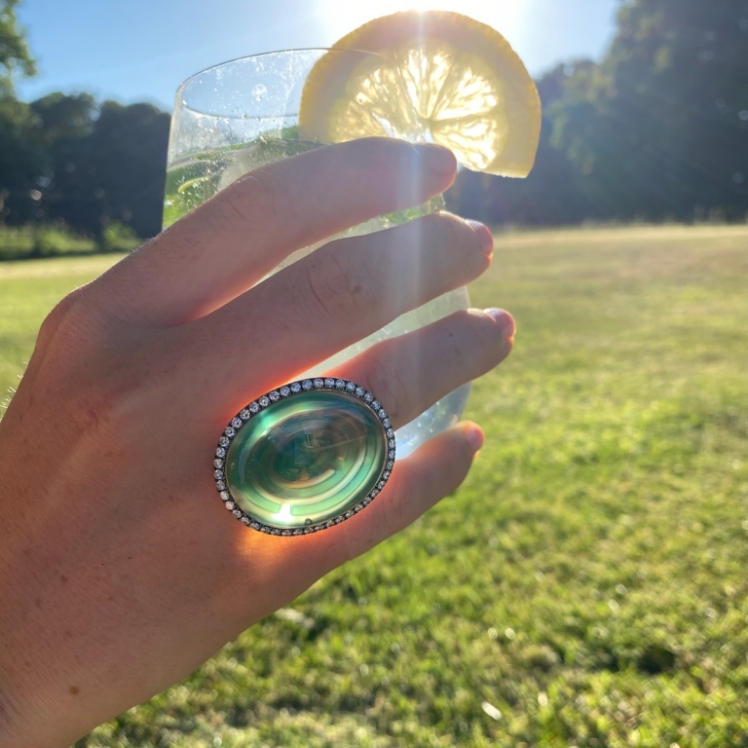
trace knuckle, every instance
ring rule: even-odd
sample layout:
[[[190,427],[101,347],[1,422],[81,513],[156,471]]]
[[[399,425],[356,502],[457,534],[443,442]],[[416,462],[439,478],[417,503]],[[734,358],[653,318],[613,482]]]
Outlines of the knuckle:
[[[360,263],[352,263],[330,248],[325,248],[312,254],[301,267],[303,290],[299,297],[303,314],[308,317],[311,312],[312,318],[321,316],[326,319],[341,318],[358,313],[373,301],[372,294],[368,291],[369,285],[366,281],[366,272],[361,270]]]
[[[273,218],[276,213],[276,203],[274,196],[265,183],[252,176],[243,182],[238,182],[229,186],[223,197],[223,202],[226,212],[231,214],[230,218],[238,218],[243,223],[253,223],[255,213],[261,212]]]
[[[273,174],[266,169],[258,169],[230,185],[223,193],[222,200],[226,210],[242,222],[255,226],[260,217],[265,221],[273,222],[279,220],[286,222],[294,219],[292,214],[294,201],[288,194],[288,186],[278,174]]]
[[[81,303],[82,289],[77,289],[63,298],[52,310],[44,320],[39,331],[38,343],[46,347],[61,336],[69,337],[74,334],[77,326],[75,321],[78,315]]]
[[[367,372],[366,376],[368,387],[378,400],[382,402],[391,420],[398,423],[402,422],[403,415],[409,412],[408,404],[409,400],[408,373],[403,366],[389,366],[381,357],[374,357],[367,365]]]

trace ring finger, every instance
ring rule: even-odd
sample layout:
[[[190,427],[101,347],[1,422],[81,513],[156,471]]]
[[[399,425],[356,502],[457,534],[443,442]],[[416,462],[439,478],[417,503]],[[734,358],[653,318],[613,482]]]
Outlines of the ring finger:
[[[461,385],[488,372],[508,356],[512,348],[515,323],[510,314],[500,309],[472,310],[455,313],[413,332],[383,341],[324,375],[353,381],[371,391],[383,405],[395,429],[407,424],[444,396]]]

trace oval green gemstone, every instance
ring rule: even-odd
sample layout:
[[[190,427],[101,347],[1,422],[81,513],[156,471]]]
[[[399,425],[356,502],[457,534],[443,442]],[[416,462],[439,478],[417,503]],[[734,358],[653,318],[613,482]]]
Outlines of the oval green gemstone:
[[[384,469],[388,450],[386,433],[377,415],[358,398],[345,392],[321,390],[301,393],[277,402],[251,418],[235,436],[228,451],[225,467],[226,481],[234,501],[248,514],[263,523],[277,528],[292,529],[319,523],[335,517],[358,503],[375,487]]]

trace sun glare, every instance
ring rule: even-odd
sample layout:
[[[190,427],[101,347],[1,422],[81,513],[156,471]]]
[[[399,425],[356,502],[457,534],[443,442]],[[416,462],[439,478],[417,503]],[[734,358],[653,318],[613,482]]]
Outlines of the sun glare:
[[[515,47],[518,43],[523,32],[526,4],[521,2],[496,4],[480,0],[380,0],[376,5],[365,3],[356,3],[349,0],[317,0],[319,10],[326,28],[331,43],[371,19],[404,10],[450,10],[466,14],[495,28]]]

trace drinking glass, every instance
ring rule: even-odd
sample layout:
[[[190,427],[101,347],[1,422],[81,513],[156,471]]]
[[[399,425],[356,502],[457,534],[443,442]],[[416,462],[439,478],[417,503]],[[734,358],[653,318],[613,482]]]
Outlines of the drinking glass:
[[[361,58],[374,56],[369,53],[352,50],[303,49],[267,53],[234,60],[207,69],[186,80],[178,89],[170,131],[163,224],[167,226],[252,169],[324,145],[316,142],[305,142],[299,138],[298,115],[302,90],[308,73],[323,55],[341,56],[341,69],[348,69]],[[388,325],[317,365],[302,376],[319,376],[378,342],[416,329],[469,305],[467,290],[462,288],[443,295],[417,309],[402,315]],[[466,384],[452,392],[396,432],[397,457],[405,457],[431,437],[456,423],[466,404],[470,385]],[[416,209],[378,217],[347,231],[343,235],[360,235],[394,226],[444,206],[443,198],[439,197]],[[319,244],[295,252],[277,265],[271,275],[315,250]],[[428,142],[427,133],[410,138],[415,142]]]

